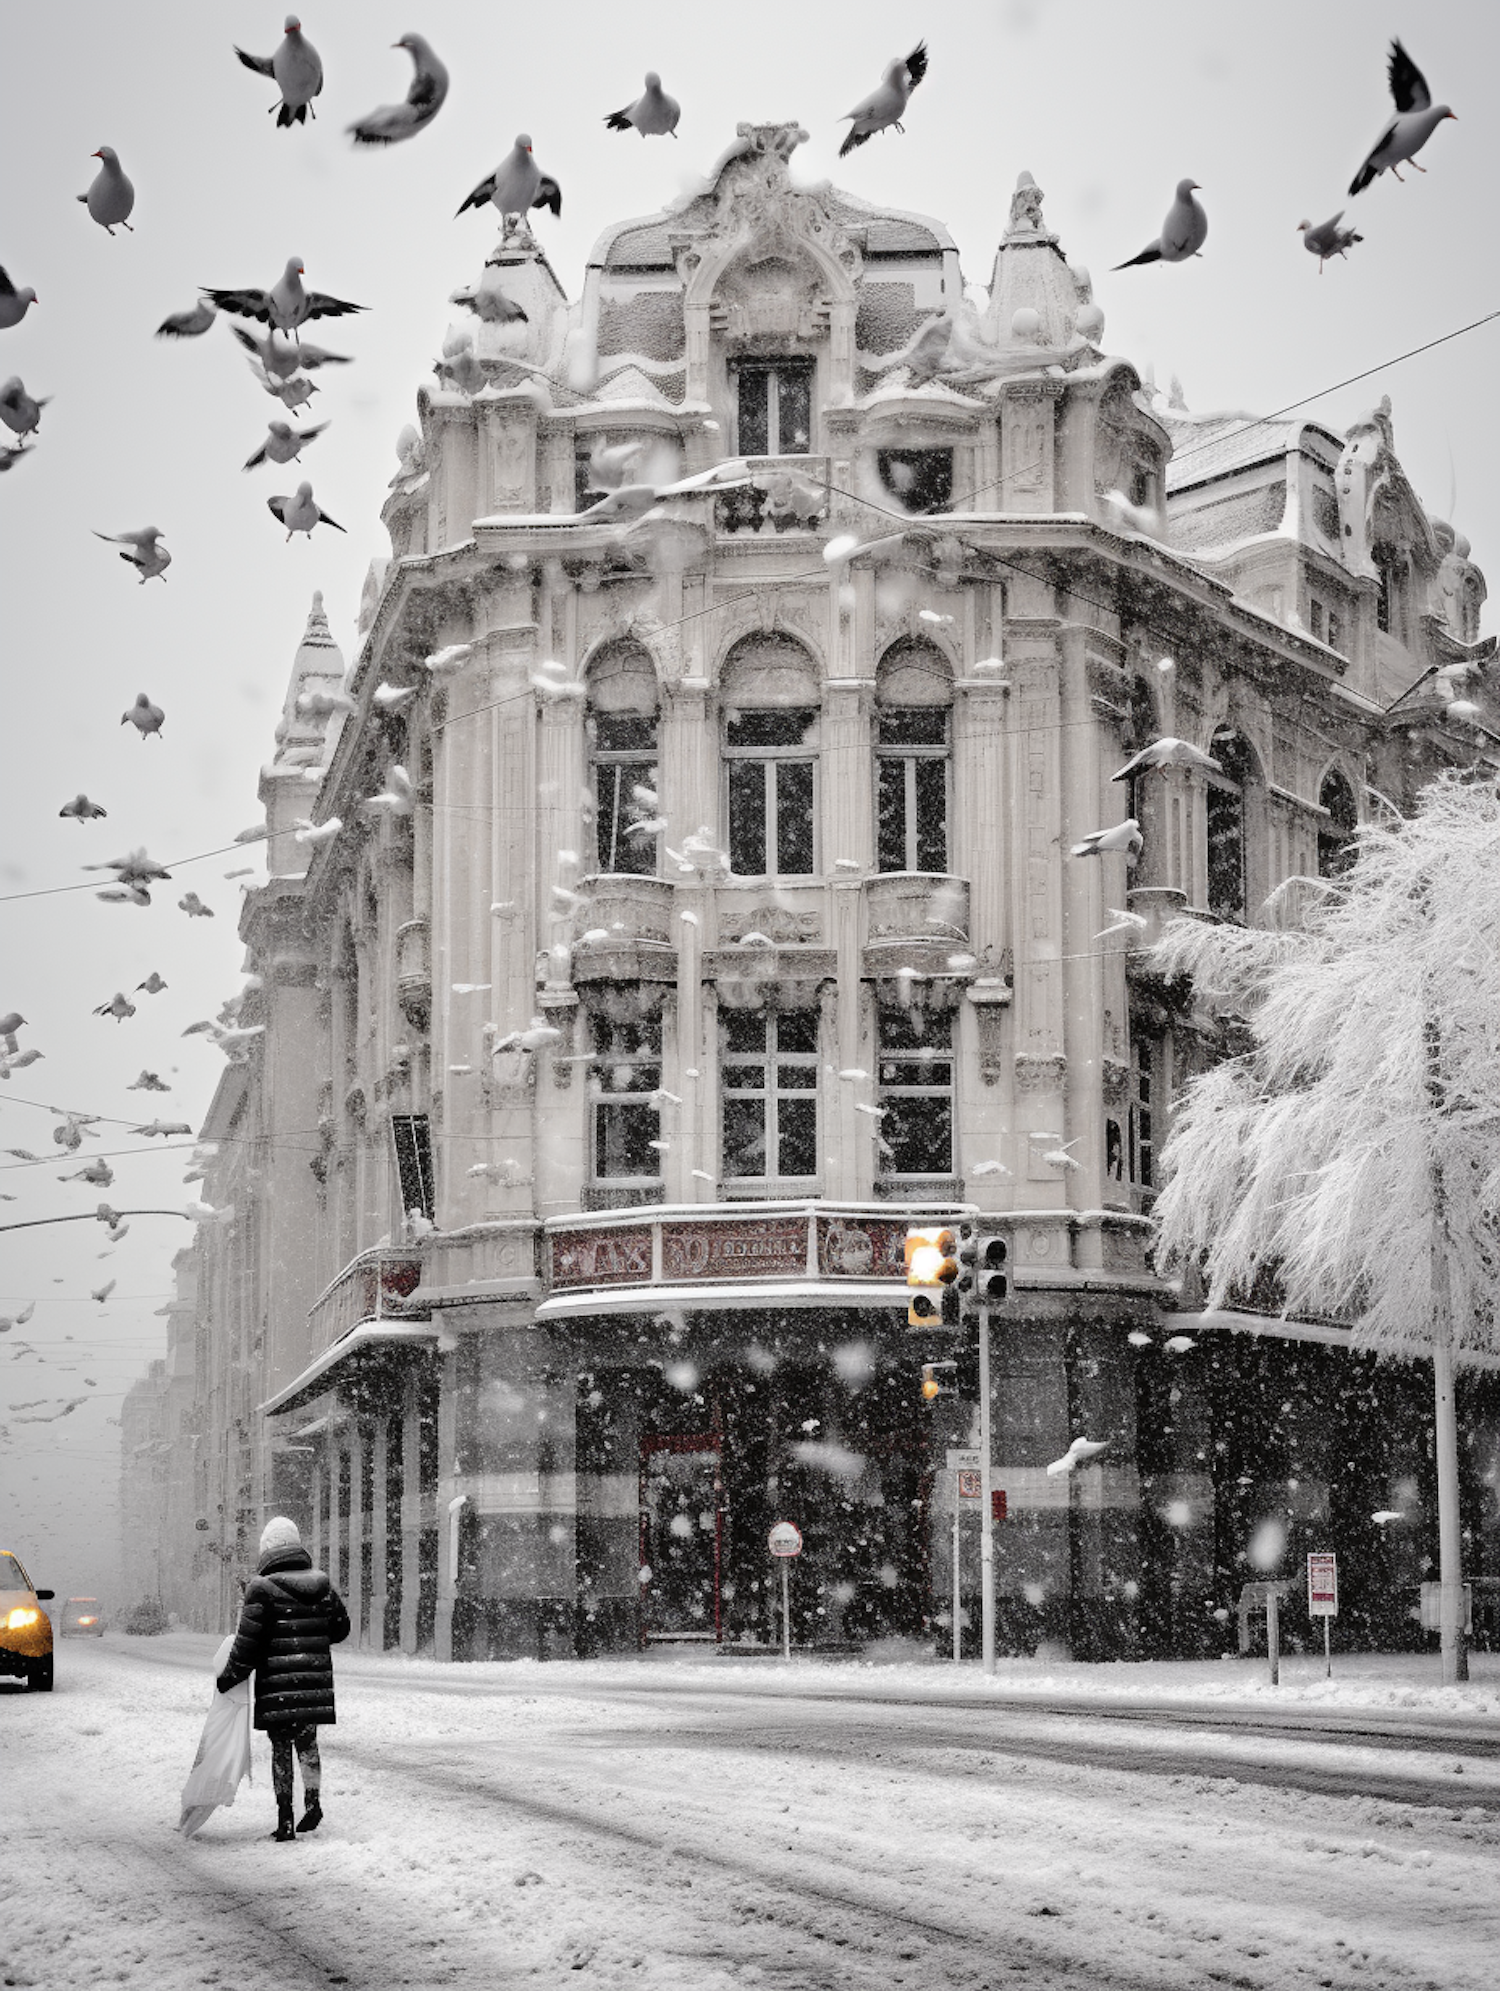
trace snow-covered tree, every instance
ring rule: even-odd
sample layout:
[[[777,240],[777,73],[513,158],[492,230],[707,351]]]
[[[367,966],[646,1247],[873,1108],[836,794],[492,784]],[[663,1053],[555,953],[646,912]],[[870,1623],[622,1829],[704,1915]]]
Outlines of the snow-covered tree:
[[[1361,832],[1356,863],[1337,880],[1295,881],[1279,897],[1302,901],[1295,924],[1250,929],[1179,918],[1153,949],[1152,966],[1170,976],[1191,975],[1198,1000],[1241,1021],[1250,1043],[1185,1088],[1162,1159],[1166,1185],[1155,1207],[1163,1263],[1201,1263],[1214,1307],[1244,1296],[1258,1276],[1273,1277],[1287,1315],[1327,1315],[1350,1321],[1356,1346],[1434,1361],[1444,1679],[1464,1678],[1453,1363],[1500,1347],[1500,789],[1450,776],[1425,790],[1411,818],[1386,813]]]

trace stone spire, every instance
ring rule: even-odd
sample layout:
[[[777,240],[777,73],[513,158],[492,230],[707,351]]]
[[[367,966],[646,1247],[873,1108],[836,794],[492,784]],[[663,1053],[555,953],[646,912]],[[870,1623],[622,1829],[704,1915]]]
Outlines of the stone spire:
[[[273,761],[262,769],[259,792],[266,811],[266,826],[271,839],[266,862],[272,875],[297,876],[306,870],[308,851],[289,834],[297,817],[312,817],[316,788],[306,778],[307,769],[326,766],[341,730],[345,714],[339,711],[299,711],[299,701],[310,692],[337,693],[342,690],[346,663],[331,634],[320,590],[314,594],[302,638],[294,658],[282,715],[275,732],[276,749]]]
[[[991,280],[987,329],[989,340],[1002,347],[1011,343],[1051,349],[1066,349],[1078,334],[1096,345],[1103,332],[1103,316],[1093,304],[1087,272],[1070,267],[1056,235],[1048,231],[1042,209],[1043,195],[1029,171],[1020,173],[1012,199],[1008,225],[998,248]]]

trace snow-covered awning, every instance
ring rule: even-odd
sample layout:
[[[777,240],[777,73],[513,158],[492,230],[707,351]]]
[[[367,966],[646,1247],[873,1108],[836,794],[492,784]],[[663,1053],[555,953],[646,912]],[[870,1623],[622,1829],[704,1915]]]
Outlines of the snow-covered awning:
[[[437,1345],[440,1330],[433,1324],[370,1320],[357,1325],[320,1355],[293,1381],[257,1408],[266,1416],[276,1416],[294,1409],[348,1377],[350,1368],[363,1369],[380,1362],[431,1352]]]
[[[682,1283],[600,1287],[556,1292],[535,1310],[539,1323],[582,1315],[657,1314],[667,1308],[719,1312],[791,1308],[882,1307],[906,1311],[910,1296],[904,1280],[857,1281],[843,1278],[775,1281],[747,1280],[696,1284]]]

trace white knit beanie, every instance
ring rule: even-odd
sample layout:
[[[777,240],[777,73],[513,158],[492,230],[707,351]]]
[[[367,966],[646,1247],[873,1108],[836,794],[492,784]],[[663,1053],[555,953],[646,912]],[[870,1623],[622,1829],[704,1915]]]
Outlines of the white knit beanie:
[[[300,1533],[296,1524],[289,1518],[282,1516],[268,1520],[260,1538],[260,1553],[262,1557],[273,1551],[301,1546]]]

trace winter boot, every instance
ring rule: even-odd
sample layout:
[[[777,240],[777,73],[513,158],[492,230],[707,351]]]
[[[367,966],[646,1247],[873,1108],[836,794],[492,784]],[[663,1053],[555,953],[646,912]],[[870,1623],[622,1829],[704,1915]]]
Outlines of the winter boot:
[[[316,1787],[310,1790],[304,1790],[306,1808],[302,1816],[297,1822],[296,1830],[299,1834],[311,1832],[322,1822],[323,1815],[319,1800],[319,1791]]]
[[[296,1834],[292,1804],[288,1802],[283,1804],[278,1804],[278,1822],[276,1830],[271,1836],[274,1841],[282,1842],[295,1840]]]

